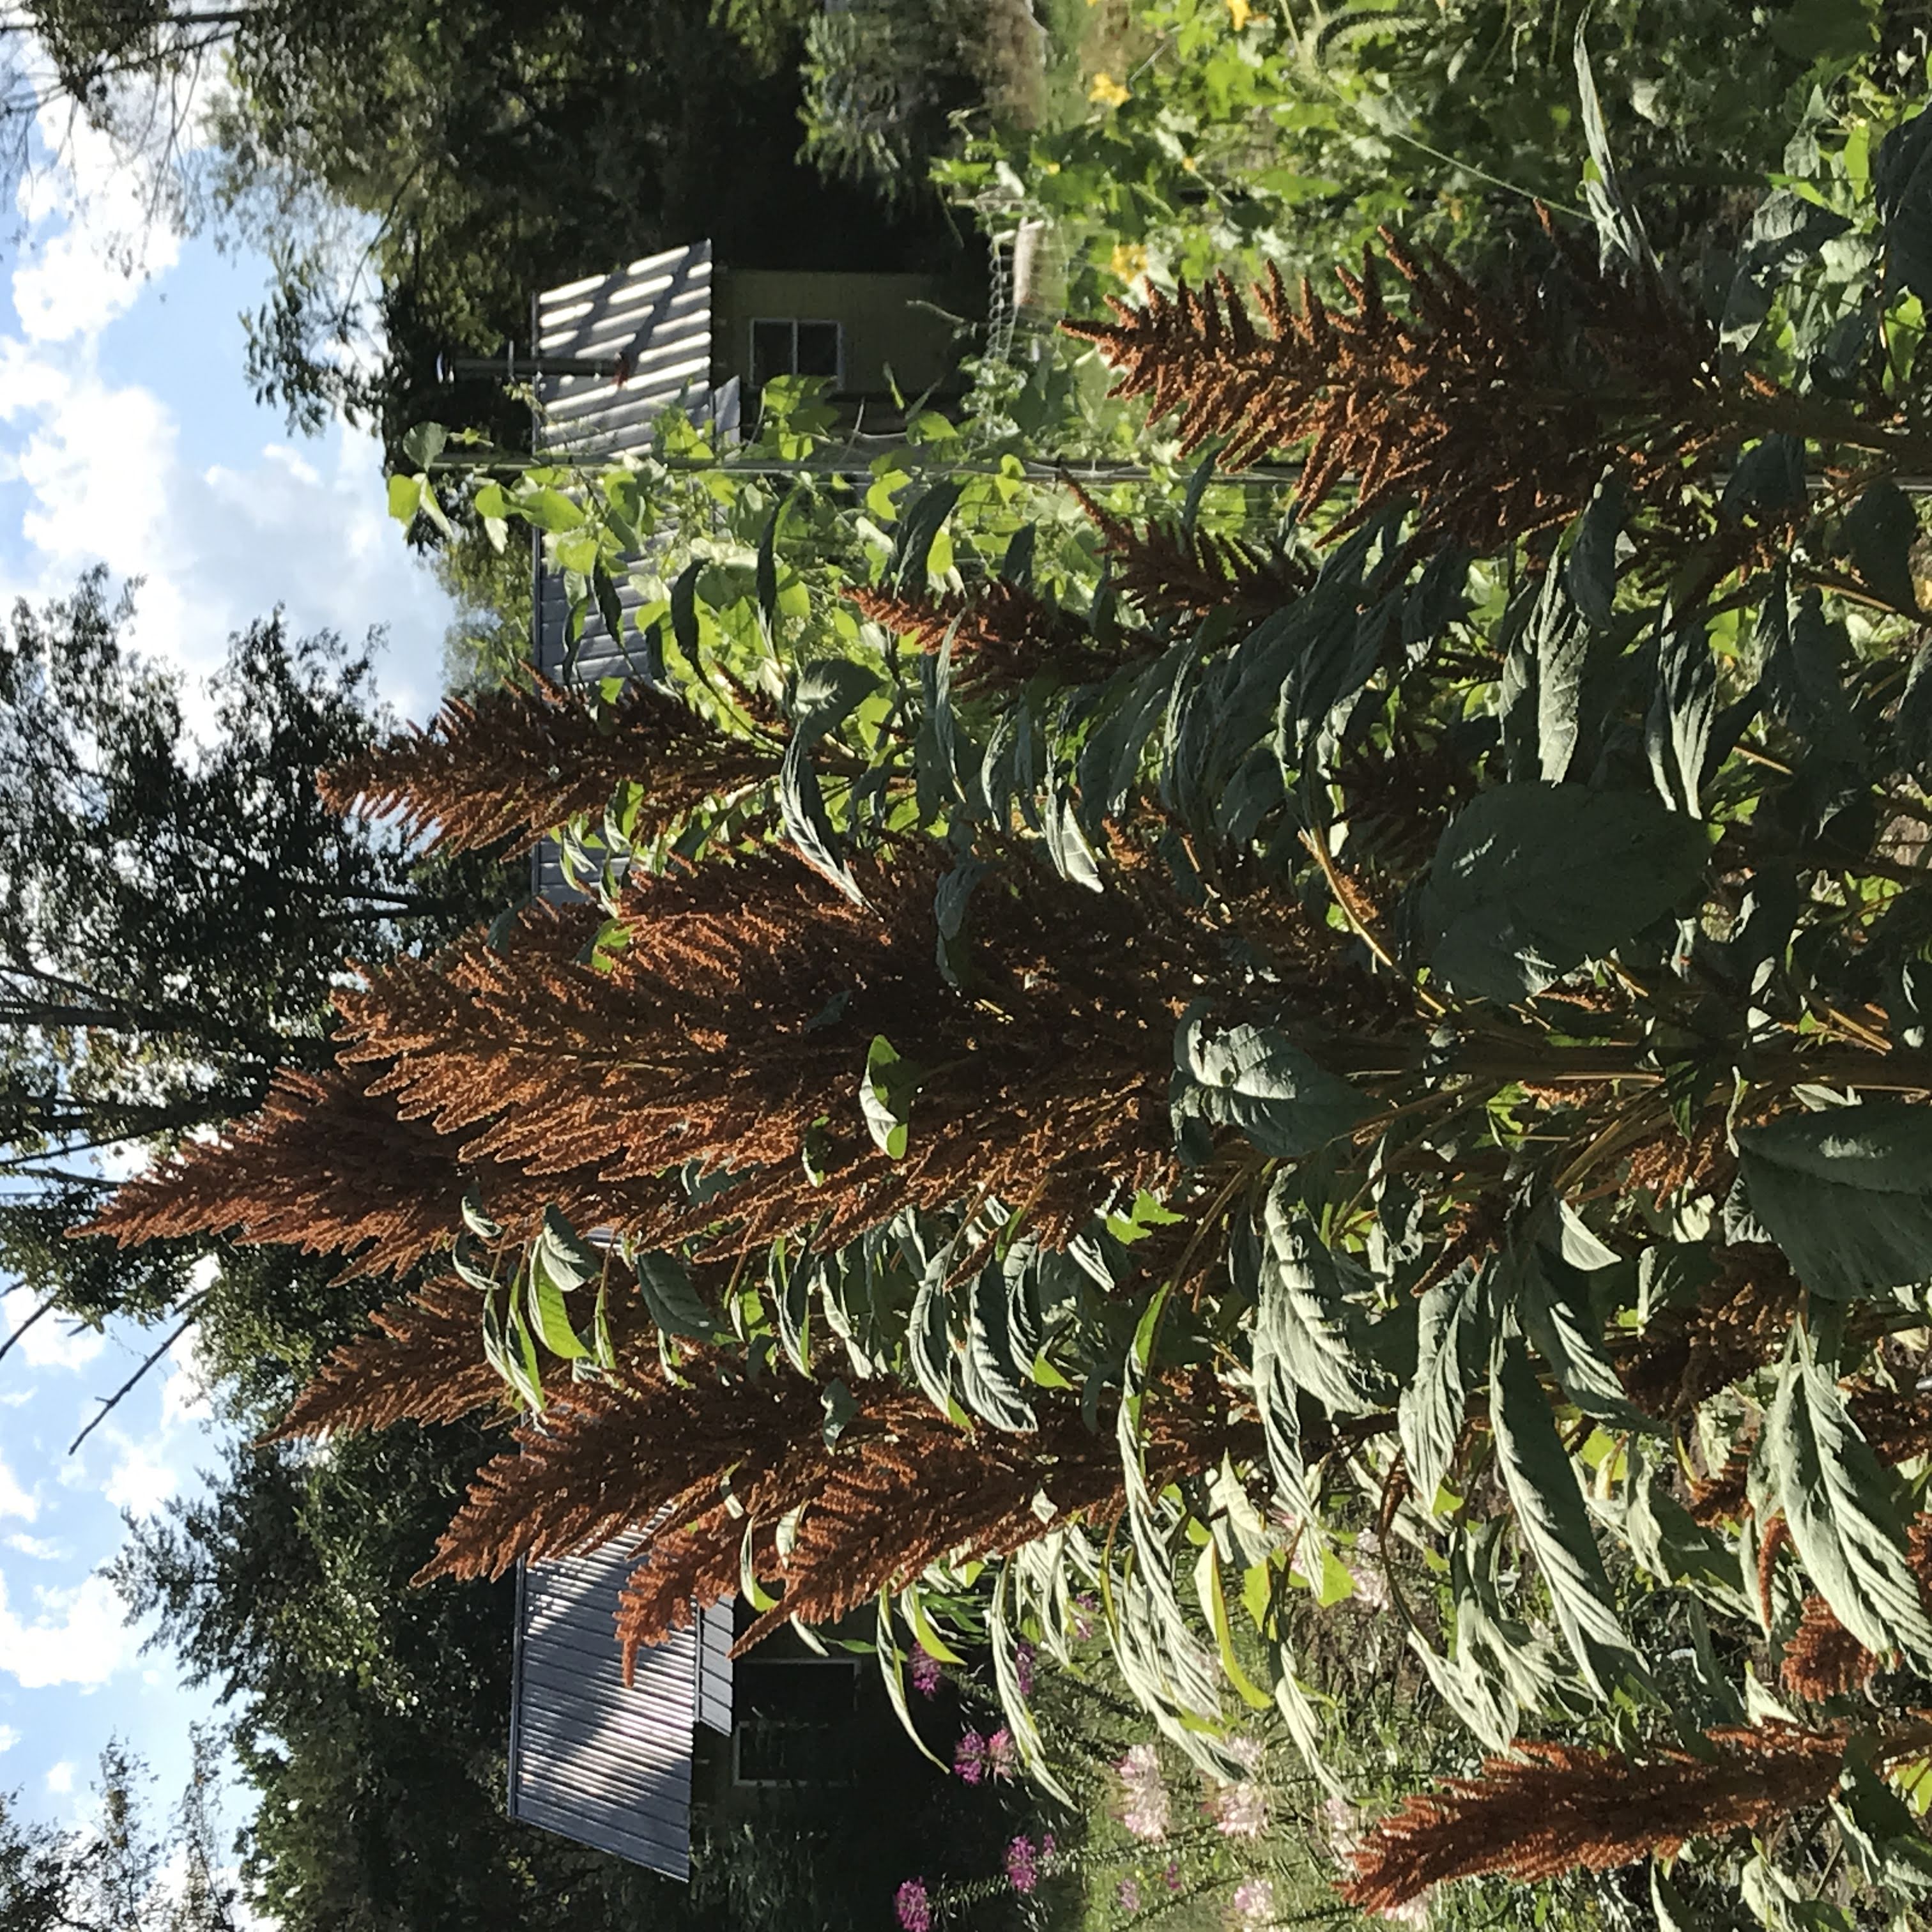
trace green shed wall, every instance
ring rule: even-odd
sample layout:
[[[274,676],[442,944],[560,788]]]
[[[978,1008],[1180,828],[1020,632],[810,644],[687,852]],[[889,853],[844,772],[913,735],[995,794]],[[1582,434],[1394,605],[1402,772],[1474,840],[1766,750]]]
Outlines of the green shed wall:
[[[743,270],[718,272],[712,284],[712,364],[715,383],[735,376],[749,380],[752,325],[754,320],[773,319],[837,322],[843,330],[843,397],[890,401],[887,369],[908,399],[936,385],[943,388],[957,386],[955,325],[922,303],[956,310],[958,293],[940,278],[924,275]]]

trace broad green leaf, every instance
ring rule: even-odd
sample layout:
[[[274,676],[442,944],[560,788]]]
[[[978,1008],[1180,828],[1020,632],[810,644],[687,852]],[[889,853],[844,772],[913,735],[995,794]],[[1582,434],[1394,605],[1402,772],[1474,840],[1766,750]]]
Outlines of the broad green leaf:
[[[1216,1550],[1211,1540],[1200,1552],[1196,1565],[1196,1590],[1204,1616],[1215,1636],[1223,1670],[1242,1700],[1256,1710],[1270,1709],[1274,1702],[1269,1694],[1256,1686],[1242,1666],[1235,1650]]]
[[[1791,1331],[1765,1433],[1764,1452],[1797,1552],[1810,1580],[1849,1633],[1868,1649],[1880,1654],[1902,1646],[1922,1666],[1932,1658],[1932,1626],[1906,1553],[1904,1525],[1892,1480],[1846,1413],[1833,1369],[1819,1360],[1810,1328],[1801,1322]]]
[[[902,1160],[908,1146],[910,1106],[921,1078],[919,1070],[899,1055],[884,1035],[872,1040],[859,1089],[860,1106],[868,1132],[876,1147],[892,1160]]]
[[[1001,1563],[988,1613],[988,1636],[999,1702],[1023,1769],[1042,1792],[1071,1809],[1076,1803],[1051,1768],[1034,1715],[1021,1689],[1008,1610],[1013,1567],[1010,1561]]]
[[[602,1274],[606,1258],[601,1251],[584,1241],[568,1222],[554,1206],[545,1208],[542,1224],[532,1248],[533,1256],[541,1258],[548,1274],[566,1288],[579,1287]]]
[[[387,503],[389,516],[406,526],[412,524],[421,508],[424,492],[422,479],[413,475],[398,472],[390,475],[387,485]]]
[[[1646,746],[1653,776],[1666,804],[1694,818],[1701,817],[1700,794],[1715,710],[1716,668],[1702,616],[1694,613],[1673,622],[1666,606],[1658,636],[1658,673],[1646,724]]]
[[[1641,276],[1657,277],[1658,267],[1641,220],[1625,199],[1618,184],[1606,125],[1588,52],[1586,33],[1590,16],[1586,10],[1579,16],[1572,44],[1580,112],[1591,165],[1584,178],[1585,200],[1598,232],[1600,253],[1606,265],[1620,256],[1624,266]]]
[[[1396,1392],[1387,1372],[1363,1346],[1364,1317],[1347,1298],[1358,1285],[1352,1265],[1322,1242],[1305,1211],[1292,1204],[1292,1180],[1285,1177],[1271,1191],[1267,1206],[1255,1334],[1258,1381],[1262,1358],[1280,1364],[1290,1380],[1338,1414],[1365,1414],[1388,1404]]]
[[[1739,1130],[1740,1174],[1752,1213],[1783,1250],[1807,1288],[1832,1299],[1846,1299],[1932,1280],[1932,1106],[1888,1100],[1782,1117],[1763,1126]]]
[[[1482,1383],[1490,1352],[1485,1280],[1473,1264],[1465,1263],[1445,1280],[1426,1291],[1420,1303],[1418,1363],[1414,1376],[1400,1394],[1397,1411],[1398,1430],[1412,1487],[1420,1506],[1429,1510],[1450,1464],[1464,1422],[1467,1398]]]
[[[1028,1432],[1038,1429],[1037,1417],[1026,1394],[1030,1364],[1015,1360],[1010,1326],[1006,1286],[1001,1264],[994,1259],[980,1269],[969,1292],[968,1346],[962,1360],[962,1390],[968,1405],[993,1427],[1010,1432]]]
[[[1868,587],[1895,609],[1914,616],[1918,614],[1918,603],[1910,554],[1919,535],[1918,520],[1910,500],[1898,484],[1886,478],[1868,486],[1844,519],[1844,538],[1853,566]]]
[[[767,1281],[782,1343],[788,1359],[801,1375],[811,1376],[811,1309],[813,1265],[808,1253],[802,1250],[795,1258],[789,1255],[784,1237],[778,1238],[767,1254]]]
[[[1551,1409],[1520,1340],[1503,1341],[1491,1368],[1490,1418],[1498,1462],[1522,1538],[1544,1578],[1560,1629],[1587,1682],[1600,1697],[1606,1697],[1622,1684],[1646,1682],[1644,1668],[1623,1630],[1614,1610],[1612,1593],[1573,1465],[1558,1432]]]
[[[796,737],[814,741],[835,730],[866,699],[880,688],[878,675],[852,659],[831,656],[814,660],[800,670],[793,692],[790,706]]]
[[[1516,1306],[1528,1340],[1556,1376],[1566,1396],[1584,1413],[1616,1430],[1660,1433],[1659,1425],[1631,1404],[1587,1315],[1589,1285],[1580,1272],[1555,1255],[1537,1248],[1520,1258],[1517,1269]]]
[[[900,595],[916,597],[923,595],[927,587],[928,566],[936,538],[962,495],[964,485],[957,480],[945,479],[931,484],[908,506],[897,528],[894,552],[887,574],[890,586]]]
[[[716,1320],[694,1286],[687,1270],[675,1256],[659,1250],[638,1254],[635,1262],[637,1278],[649,1312],[661,1330],[667,1335],[698,1341],[713,1340],[718,1331]]]
[[[1887,292],[1908,290],[1932,307],[1932,109],[1922,110],[1886,135],[1871,158],[1874,196],[1884,230]]]
[[[568,1316],[564,1297],[566,1284],[548,1270],[540,1243],[532,1245],[527,1274],[530,1317],[537,1335],[544,1347],[562,1360],[574,1360],[588,1358],[592,1352],[578,1338]]]
[[[1457,814],[1441,839],[1418,907],[1426,953],[1435,971],[1457,992],[1509,1001],[1535,994],[1576,966],[1604,956],[1684,899],[1701,878],[1708,848],[1702,830],[1645,793],[1592,791],[1576,784],[1508,784],[1484,793]]]
[[[1822,246],[1850,227],[1850,220],[1785,189],[1775,189],[1761,202],[1751,222],[1729,291],[1720,326],[1720,346],[1727,370],[1734,372],[1764,322],[1780,286],[1789,276],[1814,262]],[[1852,11],[1842,0],[1826,0],[1826,4],[1840,13]]]
[[[905,1733],[921,1754],[946,1772],[951,1768],[934,1754],[919,1733],[912,1720],[907,1697],[902,1658],[894,1628],[892,1614],[893,1593],[889,1586],[880,1592],[878,1602],[878,1629],[876,1652],[890,1702]]]
[[[936,1408],[962,1427],[968,1425],[968,1419],[952,1395],[951,1384],[952,1354],[949,1333],[946,1277],[955,1255],[950,1244],[940,1248],[926,1262],[906,1329],[908,1353],[918,1383]]]
[[[584,508],[559,490],[538,484],[520,489],[512,499],[512,506],[530,523],[547,533],[562,534],[578,529],[586,520]]]
[[[1804,590],[1793,609],[1780,568],[1761,609],[1756,636],[1763,662],[1762,688],[1768,706],[1807,740],[1813,753],[1832,762],[1856,765],[1863,762],[1866,749],[1845,692],[1844,668],[1849,647],[1844,627],[1825,618],[1820,592],[1814,587]]]
[[[494,1244],[503,1239],[502,1227],[484,1212],[478,1190],[473,1186],[465,1192],[461,1206],[462,1216],[466,1228],[483,1242]]]
[[[940,1636],[924,1608],[920,1588],[916,1580],[899,1594],[899,1604],[919,1643],[927,1654],[940,1663],[963,1666],[966,1660]]]
[[[1189,1012],[1176,1030],[1171,1103],[1178,1138],[1183,1138],[1190,1120],[1235,1128],[1264,1155],[1297,1160],[1352,1130],[1368,1113],[1372,1102],[1358,1089],[1324,1070],[1283,1035],[1270,1028],[1247,1024],[1213,1031],[1202,1010]]]
[[[806,861],[856,904],[864,905],[864,898],[844,860],[843,842],[831,822],[809,754],[810,740],[802,733],[795,733],[783,754],[779,775],[780,814],[788,837]]]

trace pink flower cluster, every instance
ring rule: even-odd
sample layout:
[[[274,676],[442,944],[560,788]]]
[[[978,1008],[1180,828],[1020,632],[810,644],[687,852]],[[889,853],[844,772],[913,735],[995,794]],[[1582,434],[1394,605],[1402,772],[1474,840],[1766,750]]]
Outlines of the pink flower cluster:
[[[1244,1927],[1262,1926],[1272,1920],[1276,1912],[1273,1883],[1266,1878],[1249,1878],[1234,1887],[1231,1901],[1238,1924]]]
[[[1154,1841],[1166,1837],[1170,1822],[1170,1800],[1163,1779],[1158,1753],[1152,1742],[1144,1742],[1132,1747],[1115,1768],[1122,1783],[1125,1802],[1121,1822],[1131,1835],[1143,1840]]]
[[[989,1774],[997,1782],[1012,1782],[1017,1773],[1017,1752],[1010,1732],[1004,1726],[987,1738],[970,1728],[962,1734],[956,1747],[954,1768],[956,1774],[968,1785],[976,1785]]]
[[[929,1699],[935,1694],[943,1677],[940,1663],[921,1646],[915,1648],[908,1666],[908,1673],[912,1688],[920,1696]]]
[[[898,1922],[904,1932],[929,1932],[932,1920],[931,1904],[924,1880],[914,1877],[900,1885],[894,1898]]]
[[[1268,1815],[1264,1790],[1257,1780],[1264,1752],[1260,1740],[1250,1736],[1233,1739],[1228,1748],[1230,1754],[1243,1767],[1246,1777],[1222,1784],[1210,1794],[1204,1808],[1222,1834],[1230,1837],[1258,1838],[1267,1831]]]

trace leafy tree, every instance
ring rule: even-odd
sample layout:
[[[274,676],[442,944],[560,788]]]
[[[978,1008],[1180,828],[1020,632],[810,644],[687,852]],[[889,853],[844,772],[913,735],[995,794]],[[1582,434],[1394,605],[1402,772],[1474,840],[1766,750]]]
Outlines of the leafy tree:
[[[0,1924],[8,1932],[234,1932],[233,1891],[224,1881],[210,1809],[215,1786],[215,1752],[212,1736],[196,1736],[191,1776],[170,1824],[158,1829],[146,1815],[146,1767],[122,1746],[111,1744],[103,1754],[96,1792],[99,1822],[84,1832],[21,1822],[11,1801],[0,1801]]]
[[[212,737],[200,745],[185,722],[182,681],[128,650],[121,637],[131,607],[94,572],[64,601],[37,610],[20,605],[0,646],[0,1262],[70,1316],[188,1315],[208,1303],[194,1270],[210,1245],[188,1242],[118,1262],[110,1250],[62,1238],[104,1195],[100,1157],[112,1149],[160,1147],[224,1121],[263,1093],[277,1067],[323,1063],[328,997],[347,956],[376,960],[452,931],[500,900],[506,884],[493,861],[426,866],[398,827],[344,820],[319,806],[312,772],[368,743],[382,724],[369,704],[369,662],[327,636],[297,640],[274,617],[238,636],[212,688]],[[303,1302],[322,1277],[284,1256],[236,1258],[222,1282],[238,1315],[250,1294]],[[223,1346],[222,1358],[247,1364],[254,1349]]]

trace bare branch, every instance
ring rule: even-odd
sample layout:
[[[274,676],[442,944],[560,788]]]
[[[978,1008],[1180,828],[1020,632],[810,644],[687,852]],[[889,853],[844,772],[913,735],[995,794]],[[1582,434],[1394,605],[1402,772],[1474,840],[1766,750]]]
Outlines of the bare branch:
[[[66,1452],[73,1456],[94,1431],[193,1324],[207,1298],[205,1293],[192,1298],[182,1320],[161,1343],[145,1359],[124,1384],[107,1398],[103,1398],[100,1412],[86,1424]]]

